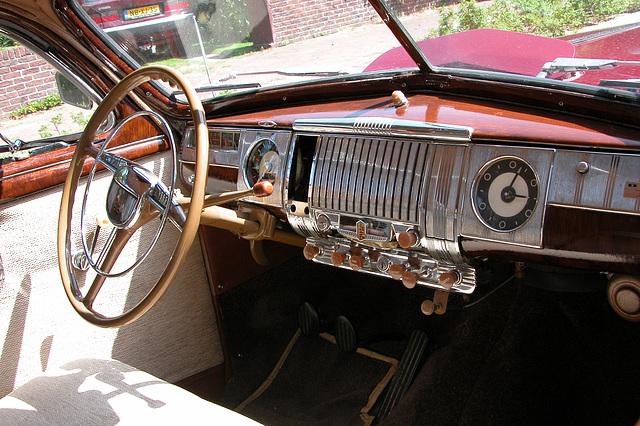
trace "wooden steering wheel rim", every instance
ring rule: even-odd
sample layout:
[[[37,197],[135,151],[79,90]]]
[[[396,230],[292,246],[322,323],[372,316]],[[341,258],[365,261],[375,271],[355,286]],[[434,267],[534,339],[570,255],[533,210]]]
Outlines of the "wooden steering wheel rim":
[[[158,302],[175,278],[197,234],[205,195],[208,164],[208,132],[204,110],[201,102],[194,88],[182,74],[169,67],[156,65],[143,67],[133,72],[119,82],[105,98],[96,110],[81,136],[70,164],[62,195],[58,227],[58,261],[64,289],[74,309],[87,321],[100,327],[118,327],[129,323],[139,318]],[[70,236],[71,218],[76,190],[82,173],[83,165],[100,124],[104,122],[115,107],[130,91],[151,79],[159,79],[168,81],[184,92],[190,107],[194,124],[194,130],[196,149],[196,162],[191,201],[182,233],[172,256],[164,272],[149,293],[133,308],[119,316],[107,317],[95,311],[92,306],[92,302],[86,302],[78,289],[72,276],[71,254],[68,249]]]

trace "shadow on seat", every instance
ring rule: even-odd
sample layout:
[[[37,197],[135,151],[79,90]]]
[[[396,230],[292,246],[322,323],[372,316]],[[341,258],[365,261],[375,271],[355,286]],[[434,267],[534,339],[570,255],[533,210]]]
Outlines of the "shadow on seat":
[[[68,363],[57,369],[48,370],[41,376],[32,379],[0,400],[0,424],[92,424],[109,425],[146,422],[144,423],[235,424],[257,425],[257,423],[237,413],[204,400],[178,387],[118,361],[94,359],[80,359]]]

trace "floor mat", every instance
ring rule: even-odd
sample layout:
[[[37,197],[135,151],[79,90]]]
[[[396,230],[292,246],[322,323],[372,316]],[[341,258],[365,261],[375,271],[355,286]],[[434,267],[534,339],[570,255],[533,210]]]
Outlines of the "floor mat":
[[[312,339],[301,337],[299,330],[294,336],[267,380],[244,402],[235,410],[266,425],[325,424],[359,425],[372,423],[373,417],[369,416],[369,411],[396,370],[397,360],[361,348],[354,354],[344,354],[336,345],[333,336],[323,333],[320,338]]]

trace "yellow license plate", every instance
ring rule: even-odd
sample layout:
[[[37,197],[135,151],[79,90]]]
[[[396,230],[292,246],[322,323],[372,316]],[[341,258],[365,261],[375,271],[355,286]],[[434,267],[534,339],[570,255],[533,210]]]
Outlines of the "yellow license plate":
[[[155,5],[147,6],[131,9],[125,10],[124,13],[124,20],[131,20],[144,18],[159,15],[162,13],[159,5]]]

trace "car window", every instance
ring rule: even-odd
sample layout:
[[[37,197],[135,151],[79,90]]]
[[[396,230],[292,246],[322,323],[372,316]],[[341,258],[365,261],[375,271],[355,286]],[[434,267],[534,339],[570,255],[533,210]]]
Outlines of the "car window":
[[[32,143],[39,140],[73,139],[67,136],[81,133],[92,114],[96,104],[90,101],[86,96],[71,98],[69,94],[78,93],[83,94],[67,79],[62,77],[53,66],[31,50],[4,36],[0,36],[2,47],[0,51],[0,73],[3,77],[0,87],[0,133],[3,137],[0,146],[0,153],[5,156],[11,155],[9,143],[17,148],[24,146],[23,156],[28,152],[30,145],[34,148],[39,145]],[[67,96],[61,94],[59,90],[61,84]],[[78,103],[81,107],[75,106],[63,101]]]
[[[165,63],[185,73],[196,87],[213,87],[208,96],[218,96],[245,90],[364,72],[416,67],[416,62],[405,52],[368,2],[345,0],[338,2],[239,0],[78,0],[88,22],[111,37],[135,64]],[[489,3],[465,0],[459,3],[444,1],[439,8],[429,7],[429,1],[388,2],[390,8],[413,38],[432,68],[490,72],[599,86],[624,88],[638,77],[640,59],[632,42],[640,32],[637,0],[614,2],[603,0],[560,2],[532,0],[501,0]],[[609,30],[624,24],[627,30]]]

